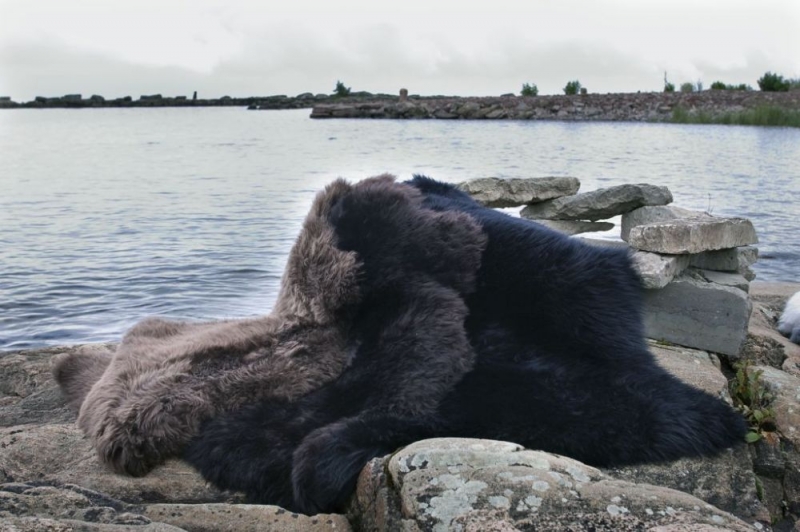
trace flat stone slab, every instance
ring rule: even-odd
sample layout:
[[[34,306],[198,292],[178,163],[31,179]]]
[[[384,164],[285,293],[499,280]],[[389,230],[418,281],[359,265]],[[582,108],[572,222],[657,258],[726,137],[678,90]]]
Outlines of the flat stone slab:
[[[477,201],[487,206],[499,208],[521,206],[540,202],[552,199],[576,194],[580,186],[579,179],[572,177],[511,178],[505,179],[493,177],[475,179],[459,184],[458,188],[468,193]]]
[[[747,246],[758,242],[756,232],[750,220],[742,218],[725,218],[715,217],[705,213],[672,207],[645,207],[623,216],[621,237],[633,247],[640,250],[668,254],[694,254],[706,251]]]
[[[675,276],[679,274],[687,268],[689,263],[689,256],[681,255],[664,255],[648,252],[638,251],[632,254],[634,266],[638,273],[642,281],[644,288],[651,289],[657,289],[662,288],[672,281]]]
[[[608,231],[614,228],[614,224],[609,222],[571,221],[573,220],[549,220],[535,219],[534,221],[540,224],[570,236],[572,235],[590,232],[599,232]]]
[[[731,272],[722,272],[710,270],[696,269],[692,269],[695,271],[708,281],[721,285],[737,288],[745,292],[749,292],[750,282],[742,274]]]
[[[672,202],[672,195],[668,188],[645,184],[628,184],[605,188],[572,196],[563,197],[529,206],[524,208],[520,215],[532,219],[573,220],[587,220],[594,221],[608,218],[627,213],[644,206],[655,205],[665,205]]]
[[[702,269],[709,270],[729,272],[742,272],[758,261],[758,248],[751,246],[743,246],[741,247],[731,248],[712,251],[708,251],[697,254],[691,255],[690,262],[690,266]]]
[[[516,444],[491,440],[440,438],[417,442],[384,459],[373,460],[361,474],[352,513],[362,515],[361,530],[376,530],[476,531],[549,530],[668,530],[746,531],[755,530],[743,521],[689,494],[663,487],[617,480],[597,469],[567,458],[539,451],[525,450]]]
[[[660,205],[658,206],[644,206],[626,213],[622,216],[620,230],[620,237],[627,242],[630,231],[633,227],[654,223],[665,222],[683,218],[696,218],[700,216],[712,217],[704,213],[675,206]]]
[[[738,289],[709,282],[701,277],[686,272],[663,288],[656,290],[647,290],[644,297],[645,305],[644,317],[645,333],[648,338],[727,355],[733,358],[738,357],[740,349],[746,337],[749,319],[752,307],[747,293]]]

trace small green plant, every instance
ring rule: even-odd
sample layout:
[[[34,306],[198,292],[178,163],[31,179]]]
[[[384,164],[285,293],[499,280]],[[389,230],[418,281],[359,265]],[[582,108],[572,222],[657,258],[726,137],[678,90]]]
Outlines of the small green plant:
[[[351,89],[350,87],[346,87],[343,82],[337,80],[334,92],[334,94],[339,97],[345,97],[350,95]]]
[[[523,96],[538,96],[538,88],[536,84],[523,83],[521,94]]]
[[[710,89],[713,90],[727,90],[728,86],[724,83],[720,81],[716,81],[711,84]]]
[[[566,95],[577,95],[581,88],[581,83],[577,80],[571,81],[567,83],[563,90]]]
[[[761,91],[770,92],[777,92],[788,91],[791,84],[788,80],[784,80],[783,76],[776,73],[767,72],[762,77],[757,80],[757,82]]]
[[[680,88],[680,92],[685,93],[689,93],[694,92],[695,88],[694,84],[690,82],[686,82],[681,84]]]
[[[735,376],[730,385],[730,391],[734,404],[738,410],[742,412],[750,427],[744,439],[749,443],[753,443],[776,431],[775,413],[771,405],[775,398],[773,394],[769,391],[762,380],[762,371],[753,369],[748,360],[734,365],[736,372]]]
[[[675,87],[674,83],[666,82],[664,86],[664,88],[663,92],[668,93],[674,93],[675,91]]]

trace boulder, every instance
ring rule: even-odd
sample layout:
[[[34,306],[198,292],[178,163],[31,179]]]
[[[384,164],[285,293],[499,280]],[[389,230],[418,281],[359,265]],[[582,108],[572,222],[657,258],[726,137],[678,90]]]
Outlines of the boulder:
[[[588,220],[592,221],[609,218],[626,213],[641,207],[651,205],[665,205],[672,202],[672,196],[668,188],[645,184],[628,184],[601,189],[572,196],[563,197],[525,207],[521,214],[528,218],[537,219],[580,220]]]
[[[458,187],[472,196],[477,201],[489,207],[515,207],[575,194],[580,186],[579,179],[572,177],[542,177],[522,179],[481,178],[472,180],[459,184]]]
[[[621,237],[636,249],[667,254],[693,254],[711,250],[718,250],[754,244],[758,242],[754,227],[749,220],[741,218],[725,218],[715,217],[705,213],[673,207],[645,207],[623,216]]]
[[[609,222],[572,221],[570,220],[532,220],[545,226],[568,235],[572,235],[590,232],[597,232],[608,231],[614,228],[614,224]]]
[[[737,357],[746,336],[751,307],[747,293],[739,289],[712,283],[691,272],[685,272],[663,288],[656,290],[647,290],[644,297],[645,303],[644,321],[646,337],[653,339]]]
[[[386,458],[373,460],[359,478],[356,495],[352,501],[350,514],[361,530],[404,530],[427,531],[466,530],[680,530],[710,530],[745,531],[754,529],[745,522],[691,495],[667,488],[618,480],[596,469],[570,459],[538,451],[525,450],[516,444],[486,440],[442,438],[417,442]]]

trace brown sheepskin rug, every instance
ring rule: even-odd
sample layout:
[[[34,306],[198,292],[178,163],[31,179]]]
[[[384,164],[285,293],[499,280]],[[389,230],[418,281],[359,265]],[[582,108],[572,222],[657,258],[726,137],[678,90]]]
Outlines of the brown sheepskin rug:
[[[90,438],[101,460],[117,471],[140,477],[168,458],[180,455],[204,422],[228,411],[269,398],[295,399],[342,375],[359,346],[351,331],[369,283],[383,283],[382,273],[372,277],[358,253],[340,249],[330,216],[346,200],[383,201],[386,222],[395,229],[392,240],[386,242],[387,253],[403,254],[404,246],[444,239],[458,252],[448,264],[441,261],[441,249],[423,266],[461,295],[472,290],[486,240],[478,224],[463,213],[438,213],[422,207],[422,195],[411,187],[398,185],[391,176],[378,176],[353,185],[337,179],[317,195],[288,259],[277,301],[270,315],[252,319],[200,323],[178,322],[149,317],[126,333],[113,356],[78,351],[56,359],[53,372],[68,403],[78,412],[78,425]],[[437,385],[434,399],[441,397],[472,365],[474,354],[467,348],[451,379]],[[467,311],[460,297],[453,297],[453,309],[440,309],[461,330]],[[396,282],[407,274],[397,269],[392,272]],[[464,332],[463,344],[469,346]]]

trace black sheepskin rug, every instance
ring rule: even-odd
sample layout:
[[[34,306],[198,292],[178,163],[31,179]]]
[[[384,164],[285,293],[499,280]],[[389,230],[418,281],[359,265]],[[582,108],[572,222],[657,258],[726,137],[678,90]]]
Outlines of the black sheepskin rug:
[[[420,176],[402,184],[384,175],[360,182],[326,209],[338,249],[358,256],[361,270],[358,280],[361,299],[347,334],[354,355],[339,376],[299,398],[271,398],[230,410],[204,422],[183,456],[217,487],[245,492],[251,501],[276,505],[309,514],[342,510],[353,492],[358,473],[369,460],[420,439],[434,437],[471,437],[511,441],[529,448],[561,454],[597,467],[669,461],[683,457],[710,456],[743,441],[746,428],[742,417],[719,398],[685,384],[660,367],[646,347],[642,322],[642,288],[626,250],[593,247],[532,222],[483,207],[455,187]]]

